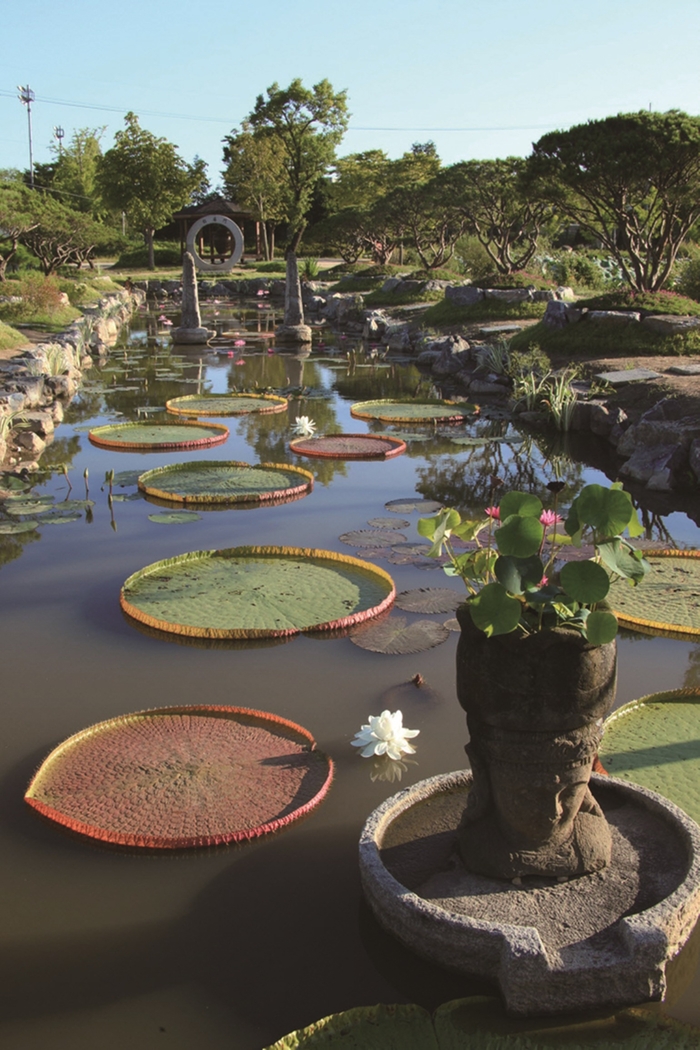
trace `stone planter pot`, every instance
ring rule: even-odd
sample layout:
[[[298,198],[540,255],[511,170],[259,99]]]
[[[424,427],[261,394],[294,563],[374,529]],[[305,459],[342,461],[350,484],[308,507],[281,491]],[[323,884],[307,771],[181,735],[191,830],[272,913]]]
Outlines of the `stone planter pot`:
[[[602,870],[610,861],[611,840],[608,825],[587,784],[601,735],[602,722],[614,703],[616,684],[616,642],[594,647],[575,631],[559,628],[526,636],[518,632],[489,638],[473,624],[466,604],[456,611],[462,631],[457,651],[457,695],[466,713],[470,739],[466,748],[472,767],[474,782],[457,836],[464,865],[471,871],[493,877],[511,879],[522,875],[571,876]]]

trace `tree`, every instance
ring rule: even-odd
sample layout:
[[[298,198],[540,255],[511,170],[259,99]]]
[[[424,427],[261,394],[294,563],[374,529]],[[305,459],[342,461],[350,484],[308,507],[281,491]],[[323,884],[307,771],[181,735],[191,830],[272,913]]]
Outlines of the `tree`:
[[[506,274],[525,269],[535,253],[542,224],[551,210],[551,205],[545,201],[531,197],[523,181],[526,163],[522,158],[510,157],[504,160],[468,161],[453,165],[448,171],[448,178],[453,188],[455,202],[465,219],[468,232],[473,233],[485,249],[499,273]]]
[[[534,146],[528,166],[533,192],[556,205],[601,242],[618,263],[631,286],[638,291],[659,291],[668,277],[680,246],[700,214],[700,118],[674,110],[665,113],[639,112],[614,116],[544,135]]]
[[[267,89],[267,98],[259,95],[253,110],[244,123],[244,127],[249,126],[254,137],[269,140],[281,153],[285,178],[285,206],[290,232],[289,252],[296,252],[302,239],[316,184],[333,163],[337,146],[341,140],[349,120],[345,91],[335,93],[330,82],[324,79],[310,89],[304,88],[301,80],[297,78],[284,90],[276,82]]]
[[[110,209],[125,212],[130,223],[142,231],[148,252],[150,270],[155,268],[153,239],[155,230],[169,222],[174,212],[185,205],[206,179],[204,162],[199,160],[189,166],[178,154],[176,146],[164,138],[159,138],[141,127],[135,114],[129,111],[125,118],[126,128],[116,133],[115,145],[101,157],[97,171],[97,185],[102,199]]]
[[[265,259],[274,258],[274,232],[277,225],[286,219],[287,196],[285,184],[285,173],[284,153],[278,140],[270,136],[254,135],[245,124],[241,132],[225,136],[224,159],[227,164],[223,177],[226,189],[232,199],[251,212],[262,225]]]
[[[40,260],[43,272],[47,276],[53,273],[62,265],[73,263],[80,267],[84,261],[91,263],[92,255],[105,230],[88,215],[65,206],[52,197],[38,191],[29,191],[30,197],[28,204],[34,225],[21,234],[20,239]]]
[[[7,266],[14,256],[23,237],[38,225],[38,221],[32,210],[32,193],[22,185],[21,174],[7,171],[0,173],[0,282],[5,280]]]

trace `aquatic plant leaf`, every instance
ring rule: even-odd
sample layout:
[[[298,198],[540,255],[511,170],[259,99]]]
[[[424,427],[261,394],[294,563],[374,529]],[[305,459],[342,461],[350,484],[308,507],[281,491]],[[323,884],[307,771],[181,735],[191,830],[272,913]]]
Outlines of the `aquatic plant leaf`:
[[[138,470],[125,470],[123,471],[115,472],[113,480],[113,485],[120,487],[127,487],[137,485],[139,477],[142,471]]]
[[[393,436],[372,434],[332,434],[297,438],[289,443],[290,450],[301,455],[351,460],[372,459],[389,459],[401,454],[406,450],[406,443]]]
[[[220,444],[227,440],[229,433],[228,428],[220,424],[186,421],[163,423],[143,421],[139,422],[112,424],[95,428],[89,432],[89,440],[95,445],[112,449],[131,449],[140,448],[153,450],[204,447]]]
[[[67,523],[82,519],[82,514],[78,512],[70,512],[66,513],[54,512],[42,515],[38,521],[39,528],[45,525],[58,525]]]
[[[165,524],[176,524],[185,523],[197,520],[201,520],[201,515],[194,511],[168,511],[160,512],[148,515],[148,520],[158,523]]]
[[[433,513],[442,509],[442,503],[419,496],[415,496],[402,499],[395,499],[385,503],[385,508],[393,513],[400,514],[408,514],[416,511],[427,514]]]
[[[42,498],[12,501],[7,501],[4,505],[5,512],[13,516],[32,515],[37,514],[50,509],[54,504],[53,497],[44,497]]]
[[[214,845],[251,839],[283,827],[318,805],[326,794],[332,777],[332,761],[316,748],[314,738],[304,728],[272,714],[237,707],[172,707],[126,715],[90,727],[65,741],[47,757],[30,784],[24,799],[39,813],[79,833],[116,844],[165,849]]]
[[[579,603],[592,604],[603,600],[607,595],[610,588],[610,580],[608,574],[602,566],[592,561],[572,561],[566,563],[562,568],[560,574],[561,585],[569,596]]]
[[[308,1048],[347,1050],[439,1050],[430,1015],[424,1008],[416,1005],[379,1005],[355,1008],[320,1019],[310,1026],[288,1034],[264,1050],[301,1050]]]
[[[285,411],[289,402],[286,398],[270,394],[213,394],[205,395],[193,394],[171,399],[166,402],[166,407],[169,412],[183,415],[206,416],[232,416],[253,413],[273,413]]]
[[[141,500],[145,499],[145,494],[139,491],[134,493],[113,493],[112,498],[113,502],[123,502]]]
[[[654,550],[645,552],[645,557],[651,566],[650,571],[639,586],[633,586],[626,580],[613,581],[608,597],[608,603],[614,610],[620,624],[651,634],[675,633],[686,636],[700,637],[700,553],[696,550]]]
[[[505,494],[502,499],[500,505],[500,513],[501,521],[505,521],[509,517],[513,515],[519,515],[525,517],[533,517],[538,518],[542,511],[542,504],[538,497],[531,494],[518,491],[512,491]]]
[[[284,464],[267,463],[252,465],[244,462],[199,460],[185,463],[176,463],[145,472],[139,477],[139,488],[152,496],[177,502],[202,504],[273,501],[297,498],[311,492],[314,482],[313,474],[301,468]]]
[[[526,558],[516,558],[509,556],[498,557],[494,566],[494,570],[497,580],[512,594],[519,595],[524,593],[526,589],[536,587],[542,579],[544,569],[541,559],[536,555]]]
[[[605,722],[605,731],[601,747],[601,757],[606,770],[611,774],[658,792],[681,807],[696,821],[700,821],[700,689],[680,689],[652,694],[626,704],[613,713]]]
[[[410,527],[410,522],[407,520],[398,520],[394,518],[379,517],[368,520],[367,524],[376,529],[394,529],[398,530]]]
[[[389,422],[425,423],[440,422],[445,423],[452,422],[459,423],[479,412],[479,408],[475,404],[464,402],[441,401],[421,402],[410,400],[375,400],[354,403],[350,409],[352,417],[371,420],[377,419]]]
[[[455,611],[465,600],[465,594],[449,588],[432,587],[434,588],[418,588],[398,593],[395,602],[396,607],[405,611],[423,613],[443,613]]]
[[[402,655],[420,652],[437,646],[448,638],[450,632],[441,624],[435,621],[421,620],[408,624],[404,617],[389,617],[383,621],[363,627],[351,635],[351,641],[360,648],[389,655]]]
[[[121,605],[136,620],[163,631],[208,638],[242,638],[292,635],[306,630],[323,631],[347,627],[379,614],[392,603],[395,593],[392,578],[379,567],[335,552],[287,547],[242,547],[210,551],[196,551],[151,564],[128,578],[121,591]]]
[[[613,613],[593,610],[586,619],[586,636],[589,642],[594,645],[604,645],[611,641],[616,637],[618,629],[617,618]]]
[[[397,438],[407,443],[417,443],[430,441],[433,438],[430,432],[426,433],[426,432],[421,433],[405,431],[392,431],[392,436]]]
[[[406,541],[406,537],[402,532],[385,529],[367,530],[356,530],[344,533],[339,536],[340,541],[348,545],[356,547],[375,547]]]
[[[545,529],[535,516],[522,516],[516,513],[506,519],[495,533],[495,541],[500,554],[522,559],[531,557],[539,551]]]
[[[0,521],[0,534],[16,534],[35,530],[38,526],[38,521],[34,520],[26,520],[22,521]]]
[[[483,631],[488,637],[508,633],[515,629],[520,619],[521,611],[521,603],[515,598],[511,597],[500,583],[490,583],[483,587],[477,595],[469,601],[469,608],[472,619],[476,626]]]
[[[405,554],[413,556],[427,556],[431,549],[430,544],[421,542],[413,542],[410,541],[392,544],[392,552],[400,554]]]
[[[574,527],[578,522],[579,527],[588,525],[603,536],[613,536],[623,531],[637,516],[629,494],[620,488],[606,488],[595,483],[584,487],[574,501],[569,515],[572,519],[572,532],[569,526],[568,518],[565,526],[568,534],[572,535],[579,530]]]

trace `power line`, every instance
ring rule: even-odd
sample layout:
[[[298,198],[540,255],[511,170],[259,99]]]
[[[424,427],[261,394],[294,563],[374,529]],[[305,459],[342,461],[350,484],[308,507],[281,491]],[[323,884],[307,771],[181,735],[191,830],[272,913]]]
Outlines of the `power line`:
[[[547,130],[557,125],[551,124],[514,126],[434,127],[399,127],[349,126],[348,131],[379,132],[444,133],[470,133]],[[134,108],[91,104],[36,95],[36,101],[46,104],[123,114]],[[141,115],[193,121],[225,124],[229,127],[238,123],[230,118],[220,118],[141,109],[137,111]],[[14,97],[14,93],[0,88],[0,96]]]

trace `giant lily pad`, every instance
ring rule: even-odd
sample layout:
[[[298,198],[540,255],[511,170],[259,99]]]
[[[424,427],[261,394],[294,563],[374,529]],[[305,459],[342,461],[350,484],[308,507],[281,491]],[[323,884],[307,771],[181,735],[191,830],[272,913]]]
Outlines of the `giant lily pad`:
[[[175,848],[207,846],[251,839],[284,826],[318,805],[328,790],[332,775],[332,761],[316,749],[313,737],[304,728],[272,714],[236,707],[196,706],[157,709],[118,717],[91,727],[67,739],[48,756],[28,787],[25,799],[37,812],[79,833],[113,843],[150,848]]]
[[[465,600],[466,594],[449,588],[431,587],[433,588],[419,588],[399,593],[395,600],[396,607],[405,611],[421,613],[445,613],[455,611]]]
[[[700,689],[681,689],[652,694],[622,706],[606,720],[601,755],[606,770],[611,774],[655,791],[679,805],[696,821],[700,821]]]
[[[276,395],[266,394],[217,394],[201,395],[193,394],[171,399],[166,402],[166,407],[169,412],[183,415],[200,416],[233,416],[254,413],[277,413],[287,409],[287,399]]]
[[[385,530],[399,530],[410,527],[410,521],[385,517],[377,517],[367,520],[369,525],[376,529]]]
[[[287,547],[242,547],[213,551],[197,551],[151,564],[128,578],[121,591],[121,607],[136,620],[164,631],[206,638],[253,638],[291,635],[305,631],[326,631],[350,626],[375,616],[390,606],[395,595],[393,580],[381,569],[358,559],[328,551]]]
[[[404,452],[406,448],[405,442],[393,436],[366,434],[337,434],[298,438],[290,442],[290,450],[298,454],[315,457],[346,459],[386,459],[394,457]]]
[[[381,420],[386,422],[423,423],[460,423],[479,412],[479,407],[471,403],[444,400],[440,401],[420,402],[412,400],[374,400],[354,403],[351,407],[351,416],[367,420]]]
[[[155,451],[167,449],[195,448],[222,444],[229,436],[228,428],[220,424],[206,424],[190,421],[184,421],[176,423],[161,423],[142,421],[133,423],[113,424],[99,427],[89,431],[89,440],[96,446],[121,450],[144,449]]]
[[[441,624],[435,621],[421,620],[408,624],[405,618],[391,616],[379,622],[362,627],[351,635],[351,641],[358,647],[375,652],[392,655],[403,655],[421,652],[439,645],[449,637],[450,632]]]
[[[212,504],[246,502],[282,501],[301,497],[311,491],[314,481],[313,474],[295,466],[265,463],[253,466],[244,462],[230,461],[195,461],[160,467],[142,474],[138,483],[141,490],[155,497],[185,503]]]
[[[700,550],[657,550],[645,552],[645,557],[651,564],[651,570],[640,584],[634,587],[624,580],[617,581],[611,585],[607,600],[615,611],[619,622],[624,626],[629,626],[647,634],[674,634],[684,636],[700,636]]]

